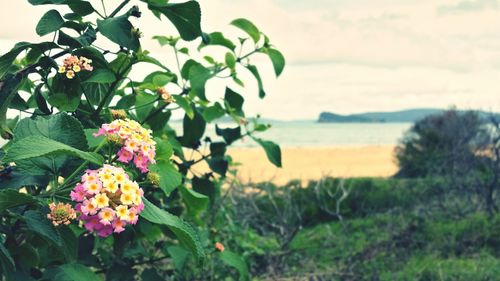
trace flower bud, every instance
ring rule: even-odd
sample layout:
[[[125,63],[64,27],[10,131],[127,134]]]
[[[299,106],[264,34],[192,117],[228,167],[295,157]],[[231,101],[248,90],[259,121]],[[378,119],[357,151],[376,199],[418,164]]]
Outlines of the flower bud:
[[[160,175],[158,173],[152,172],[148,172],[147,176],[147,180],[154,186],[159,186],[160,182]]]

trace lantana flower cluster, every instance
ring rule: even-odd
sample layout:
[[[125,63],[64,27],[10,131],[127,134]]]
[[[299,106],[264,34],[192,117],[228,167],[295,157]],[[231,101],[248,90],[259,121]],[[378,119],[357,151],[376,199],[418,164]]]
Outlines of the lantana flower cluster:
[[[122,168],[105,164],[103,167],[96,170],[87,170],[73,190],[70,194],[72,200],[76,202],[75,210],[80,213],[79,219],[84,223],[85,228],[89,231],[95,231],[99,236],[104,237],[111,235],[113,232],[118,233],[124,231],[127,224],[136,224],[138,219],[138,214],[144,209],[144,205],[142,201],[143,191],[136,182],[129,179],[129,177]]]
[[[124,163],[128,163],[133,160],[134,165],[143,173],[145,173],[149,171],[148,167],[149,163],[155,164],[155,150],[156,142],[152,139],[151,130],[145,129],[136,121],[128,119],[118,119],[108,124],[104,124],[94,136],[104,135],[117,142],[122,146],[118,152],[118,161]]]
[[[92,60],[89,59],[82,56],[79,57],[74,55],[72,55],[64,59],[63,64],[64,65],[59,66],[59,68],[58,72],[61,73],[65,73],[67,78],[69,79],[73,79],[77,73],[83,70],[90,71],[94,70],[93,69],[92,65],[91,67]]]
[[[60,202],[56,204],[54,203],[50,203],[49,206],[50,212],[51,213],[47,214],[47,218],[53,222],[51,223],[55,226],[63,225],[67,225],[71,223],[71,221],[76,219],[76,213],[75,211],[70,204],[65,204]]]

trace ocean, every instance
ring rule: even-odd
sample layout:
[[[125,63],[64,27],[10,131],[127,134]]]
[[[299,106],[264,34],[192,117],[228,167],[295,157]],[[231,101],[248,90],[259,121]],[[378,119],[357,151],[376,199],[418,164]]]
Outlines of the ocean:
[[[256,136],[260,138],[278,143],[281,147],[338,147],[375,146],[396,145],[403,135],[412,125],[412,123],[319,123],[312,121],[299,121],[297,122],[273,122],[271,128],[264,132],[257,133]],[[258,146],[254,141],[248,138],[233,143],[233,147],[253,147]],[[215,125],[208,125],[205,134],[214,140],[220,140],[220,137],[215,135]],[[181,127],[181,123],[172,123],[177,132],[182,132]],[[232,124],[219,124],[221,128],[235,126]]]
[[[313,121],[301,121],[295,122],[273,122],[272,126],[269,130],[255,134],[257,137],[277,143],[282,147],[350,147],[395,145],[402,137],[404,133],[411,127],[412,123],[317,123]],[[234,142],[233,147],[254,147],[258,146],[254,141],[248,138]],[[211,124],[206,127],[206,135],[215,141],[221,140],[221,138],[215,134],[215,125]],[[182,122],[174,122],[170,125],[178,132],[178,136],[182,134]],[[219,127],[234,127],[234,124],[227,124],[221,123]],[[4,144],[4,140],[0,139],[0,146]]]

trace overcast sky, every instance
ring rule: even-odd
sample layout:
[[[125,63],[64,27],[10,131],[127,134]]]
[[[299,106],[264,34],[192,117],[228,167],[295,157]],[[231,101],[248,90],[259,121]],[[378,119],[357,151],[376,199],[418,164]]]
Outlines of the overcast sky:
[[[264,68],[265,84],[268,96],[265,100],[258,100],[254,82],[248,82],[245,90],[239,89],[245,94],[247,101],[246,109],[252,113],[260,113],[269,118],[290,119],[314,119],[322,110],[343,113],[396,110],[417,107],[435,107],[446,108],[453,105],[463,108],[500,111],[500,4],[495,0],[313,0],[200,0],[203,12],[202,26],[205,31],[227,31],[231,34],[238,35],[237,31],[227,25],[233,18],[244,17],[250,19],[264,31],[284,54],[288,65],[279,80],[274,79],[270,63],[264,58],[258,58],[256,62]],[[26,0],[2,0],[2,24],[0,28],[0,51],[5,52],[17,41],[39,41],[33,29],[41,16],[50,6],[31,7]],[[136,24],[146,33],[142,41],[144,46],[160,56],[167,51],[159,48],[150,38],[157,34],[176,34],[167,22],[159,23],[146,13]],[[215,81],[208,89],[216,95],[222,90]],[[120,0],[104,0],[110,11]],[[100,7],[100,1],[93,1],[95,7]]]

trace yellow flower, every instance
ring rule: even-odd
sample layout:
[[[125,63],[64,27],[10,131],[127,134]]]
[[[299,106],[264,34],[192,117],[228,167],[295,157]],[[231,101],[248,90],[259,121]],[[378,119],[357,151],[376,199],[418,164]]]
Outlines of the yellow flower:
[[[66,77],[69,79],[73,79],[75,75],[75,72],[71,70],[69,70],[68,72],[67,70]]]
[[[59,66],[58,72],[61,73],[65,73],[66,71],[66,67],[64,66]]]
[[[73,68],[72,68],[75,73],[77,73],[81,71],[81,69],[79,65],[74,65]]]
[[[118,189],[118,185],[117,183],[113,181],[108,181],[110,182],[105,182],[104,185],[105,190],[111,193],[115,193]]]
[[[116,215],[122,220],[127,220],[129,212],[127,206],[121,205],[120,205],[115,208],[116,212]]]
[[[123,183],[127,180],[124,174],[116,174],[114,177],[114,181],[115,179],[116,183],[121,184]]]
[[[94,201],[95,205],[99,208],[103,208],[108,206],[109,204],[109,199],[106,195],[101,193],[102,194],[99,194],[94,197]]]
[[[134,186],[130,183],[132,182],[126,182],[122,184],[120,188],[120,191],[125,194],[129,194],[135,191]]]
[[[132,194],[127,194],[123,193],[120,197],[120,200],[122,204],[129,205],[134,203],[135,196]]]
[[[104,173],[100,175],[101,182],[102,181],[104,182],[105,181],[107,182],[112,180],[113,179],[113,175],[109,173]]]

